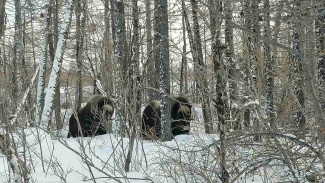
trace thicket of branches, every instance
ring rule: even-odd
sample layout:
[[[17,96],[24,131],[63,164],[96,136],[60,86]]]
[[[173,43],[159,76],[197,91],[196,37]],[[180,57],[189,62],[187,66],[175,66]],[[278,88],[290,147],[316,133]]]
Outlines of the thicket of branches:
[[[225,182],[244,181],[246,176],[257,175],[272,180],[301,182],[306,181],[322,181],[324,176],[325,93],[325,2],[314,0],[296,1],[292,0],[143,0],[0,0],[0,151],[8,160],[17,181],[26,182],[30,181],[29,173],[33,170],[25,144],[26,138],[25,129],[33,128],[49,134],[72,150],[65,142],[62,134],[68,124],[66,110],[77,111],[91,94],[102,93],[114,99],[116,112],[115,123],[109,129],[117,138],[129,137],[128,145],[113,153],[117,156],[122,154],[119,164],[128,173],[132,168],[152,175],[142,159],[132,158],[142,153],[137,149],[142,143],[139,130],[141,123],[141,108],[154,99],[162,101],[163,141],[171,140],[170,129],[169,98],[171,94],[179,94],[188,97],[193,105],[202,112],[202,118],[193,110],[192,133],[197,138],[190,143],[171,148],[173,153],[167,150],[160,151],[159,170],[163,170],[168,180],[176,182]],[[77,152],[90,169],[98,167],[87,157],[85,152]],[[165,147],[164,142],[156,141],[157,145]],[[120,178],[106,174],[118,182]],[[65,173],[58,174],[63,182]],[[79,145],[85,151],[82,140]],[[90,179],[97,180],[92,173]],[[212,134],[203,137],[198,134]],[[115,167],[107,167],[110,172]],[[154,180],[148,174],[148,180]]]

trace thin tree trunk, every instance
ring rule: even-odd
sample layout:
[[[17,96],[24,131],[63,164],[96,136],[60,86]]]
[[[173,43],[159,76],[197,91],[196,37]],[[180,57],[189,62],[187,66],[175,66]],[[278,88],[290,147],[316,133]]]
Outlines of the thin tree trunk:
[[[316,120],[320,122],[320,126],[321,128],[325,128],[325,124],[324,117],[322,112],[321,105],[317,92],[315,88],[315,84],[317,81],[316,73],[314,71],[316,63],[316,59],[315,55],[317,55],[315,49],[316,47],[314,42],[315,38],[314,26],[314,22],[312,17],[315,17],[314,11],[312,8],[308,13],[307,20],[302,22],[306,22],[306,26],[305,24],[306,29],[305,34],[306,32],[306,46],[305,51],[306,49],[305,58],[302,64],[303,70],[303,74],[305,79],[311,82],[306,82],[306,91],[310,96],[315,112],[315,116]]]
[[[186,40],[186,27],[185,22],[184,11],[182,11],[182,19],[183,37],[183,44],[182,57],[181,68],[180,85],[180,93],[187,93],[188,88],[187,77],[187,56],[186,49],[187,45]]]
[[[5,8],[6,0],[1,0],[0,3],[0,38],[3,36],[5,28]]]
[[[44,90],[45,84],[46,64],[48,39],[49,29],[49,20],[50,8],[43,13],[44,17],[44,21],[42,29],[43,39],[41,47],[41,51],[39,59],[39,71],[37,87],[36,98],[36,104],[35,119],[35,123],[39,126],[40,122],[44,105],[44,99],[45,95]],[[50,0],[48,0],[48,7],[50,7]]]
[[[77,75],[75,91],[75,108],[74,106],[75,111],[79,111],[79,110],[81,106],[83,93],[82,90],[82,66],[83,60],[82,62],[83,44],[83,36],[82,31],[83,27],[81,27],[82,4],[86,2],[82,2],[82,0],[76,0],[75,3],[76,3],[75,7],[76,25],[76,55],[77,71]]]
[[[296,52],[292,55],[293,59],[293,75],[292,77],[295,84],[294,88],[294,92],[298,100],[300,106],[296,111],[294,117],[295,121],[296,121],[299,128],[301,128],[305,127],[306,120],[305,117],[304,113],[303,113],[305,105],[305,93],[303,89],[304,87],[303,80],[304,80],[302,63],[304,58],[303,57],[302,51],[304,46],[302,43],[302,27],[300,22],[295,22],[294,25],[295,28],[293,34],[293,48]],[[296,2],[295,6],[298,10],[302,8],[300,2]],[[298,17],[301,17],[301,15],[294,14]]]
[[[58,77],[57,86],[55,91],[54,102],[55,120],[57,129],[62,129],[64,124],[61,118],[61,104],[60,100],[61,96],[60,90],[61,82],[60,77]],[[54,41],[54,46],[53,44],[54,50],[54,54],[57,47],[58,38],[57,36],[59,33],[58,27],[59,17],[58,13],[59,9],[59,0],[55,0],[51,3],[53,3],[52,11],[54,7],[53,16],[54,24],[53,29],[54,34],[52,34],[56,36],[54,36],[54,40],[52,37],[51,40],[53,39]],[[54,59],[55,58],[51,59],[51,63],[53,63]],[[59,74],[60,76],[60,71]]]
[[[125,167],[125,171],[128,172],[130,171],[130,168],[136,135],[136,132],[137,126],[141,125],[140,120],[141,118],[139,114],[141,114],[141,94],[139,86],[140,88],[139,63],[139,48],[140,50],[139,38],[140,34],[139,33],[139,19],[138,0],[132,0],[132,21],[133,29],[132,44],[131,67],[132,74],[131,77],[132,81],[131,83],[132,87],[130,89],[130,93],[132,94],[130,103],[133,110],[129,112],[132,113],[133,119],[132,117],[133,122],[132,122],[130,127],[131,129],[131,136],[129,144],[128,154],[127,155]]]
[[[195,53],[194,60],[195,61],[194,66],[194,67],[198,68],[194,70],[196,70],[197,84],[201,93],[202,99],[202,105],[203,115],[205,126],[205,132],[208,133],[212,133],[213,131],[213,126],[211,117],[210,104],[208,85],[207,79],[206,68],[206,67],[203,61],[203,55],[201,42],[200,29],[198,19],[198,5],[196,0],[191,0],[192,9],[193,17],[193,31],[194,29],[193,52]]]
[[[113,65],[112,49],[111,36],[110,30],[111,28],[110,24],[109,5],[109,0],[105,0],[105,24],[104,43],[104,63],[103,72],[101,73],[105,73],[103,77],[105,79],[104,86],[105,91],[108,92],[108,95],[113,95],[114,91]],[[107,72],[108,70],[108,74]]]
[[[153,50],[152,46],[153,42],[152,33],[152,27],[151,8],[152,0],[146,0],[146,40],[147,46],[146,50],[147,56],[147,69],[147,74],[148,86],[151,88],[156,88],[156,82],[157,78],[155,72],[155,62],[153,59]],[[149,99],[153,100],[153,99],[157,98],[157,96],[153,89],[149,89],[148,91],[148,95]]]
[[[20,64],[21,54],[21,31],[22,27],[21,20],[21,5],[20,0],[15,0],[15,27],[14,40],[13,51],[12,68],[11,72],[12,76],[11,84],[12,90],[12,97],[13,101],[17,101],[18,99],[18,92],[19,86],[18,87],[19,80],[18,82],[19,75],[19,71],[18,64]],[[13,110],[15,110],[16,102],[12,102]]]
[[[268,116],[269,120],[270,127],[274,129],[276,126],[275,122],[274,107],[274,97],[273,93],[274,87],[274,63],[274,59],[272,59],[270,41],[272,37],[271,38],[270,17],[270,4],[269,0],[265,0],[267,1],[264,1],[264,17],[265,29],[264,27],[265,41],[264,43],[265,47],[265,53],[266,65],[265,69],[266,81],[266,103],[267,107],[266,114]]]

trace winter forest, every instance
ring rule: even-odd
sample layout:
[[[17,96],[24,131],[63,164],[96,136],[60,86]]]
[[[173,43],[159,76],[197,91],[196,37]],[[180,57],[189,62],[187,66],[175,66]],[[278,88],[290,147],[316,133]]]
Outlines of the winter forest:
[[[140,183],[244,183],[325,182],[325,1],[319,0],[0,0],[0,182],[21,183],[75,183],[79,182]]]

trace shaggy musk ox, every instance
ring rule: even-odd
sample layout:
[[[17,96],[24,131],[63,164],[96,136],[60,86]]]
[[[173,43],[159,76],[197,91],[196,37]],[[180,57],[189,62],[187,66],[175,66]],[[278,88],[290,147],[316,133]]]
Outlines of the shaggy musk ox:
[[[106,130],[105,126],[108,125],[110,119],[113,114],[114,110],[113,103],[110,99],[101,95],[93,95],[88,101],[86,105],[79,110],[77,114],[77,120],[75,114],[72,114],[69,121],[69,130],[68,139],[70,136],[75,137],[85,137],[99,135],[106,134]]]
[[[191,107],[192,107],[189,103],[188,99],[184,97],[172,97],[171,101],[171,132],[174,137],[181,134],[188,134],[190,130],[190,125],[191,111]],[[144,109],[142,119],[142,133],[143,137],[147,139],[151,139],[160,138],[161,124],[160,119],[161,115],[160,106],[160,101],[153,101]]]

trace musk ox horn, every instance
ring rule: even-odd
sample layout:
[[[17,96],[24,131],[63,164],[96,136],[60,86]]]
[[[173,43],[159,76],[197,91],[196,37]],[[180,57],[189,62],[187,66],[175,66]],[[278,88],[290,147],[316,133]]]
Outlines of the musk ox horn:
[[[104,105],[103,108],[105,111],[105,112],[109,112],[111,115],[113,112],[114,111],[112,106],[110,105]]]
[[[182,113],[187,114],[185,115],[190,115],[190,111],[189,107],[185,105],[181,105],[178,110],[177,113],[177,114]]]

